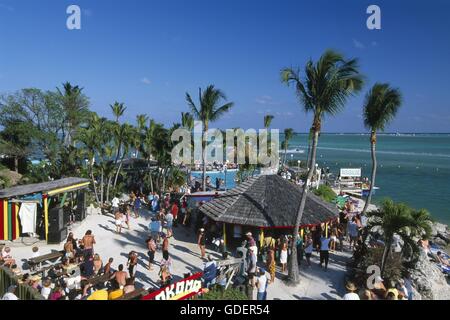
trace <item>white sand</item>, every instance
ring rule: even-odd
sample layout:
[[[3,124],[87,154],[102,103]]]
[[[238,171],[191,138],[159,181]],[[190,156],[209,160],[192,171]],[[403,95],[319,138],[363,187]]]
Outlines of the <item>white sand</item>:
[[[150,216],[147,212],[143,217],[136,219],[132,218],[131,224],[132,230],[123,229],[121,234],[116,234],[113,216],[93,215],[88,216],[86,220],[72,229],[76,238],[81,238],[87,229],[91,229],[96,238],[97,243],[94,247],[95,252],[99,254],[105,264],[110,256],[114,258],[113,268],[117,268],[118,264],[126,264],[129,251],[134,250],[139,253],[139,262],[136,274],[137,282],[141,283],[144,288],[154,287],[158,278],[159,267],[155,265],[152,271],[146,270],[147,258],[145,242],[148,234],[147,227],[150,221]],[[312,259],[313,266],[305,270],[306,260],[301,267],[301,283],[295,287],[287,287],[280,279],[281,275],[277,267],[277,281],[268,287],[268,299],[339,299],[345,292],[344,288],[346,269],[346,265],[350,257],[350,253],[331,253],[328,271],[326,272],[318,266],[318,255],[314,253]],[[174,228],[174,238],[170,239],[170,252],[173,263],[173,273],[175,281],[181,279],[184,273],[194,273],[202,270],[203,265],[192,229],[187,229],[182,226]],[[12,248],[12,255],[21,267],[23,259],[28,259],[31,255],[31,246],[19,246],[15,244]],[[63,244],[57,245],[39,244],[41,254],[49,253],[53,250],[62,250]],[[159,250],[156,254],[155,260],[158,264],[162,257]],[[208,252],[218,257],[217,253],[208,250]]]

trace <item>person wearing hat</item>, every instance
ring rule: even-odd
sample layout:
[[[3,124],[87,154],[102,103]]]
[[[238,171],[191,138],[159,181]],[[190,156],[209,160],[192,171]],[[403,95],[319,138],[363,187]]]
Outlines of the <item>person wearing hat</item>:
[[[353,282],[347,282],[346,287],[347,291],[348,292],[344,295],[343,300],[360,300],[359,296],[354,292],[358,290],[357,289]]]
[[[205,247],[206,245],[206,239],[205,230],[204,228],[200,228],[198,237],[198,241],[197,242],[200,249],[201,257],[203,259],[205,259],[206,251]]]
[[[15,294],[17,286],[15,285],[11,285],[10,287],[9,285],[7,292],[3,295],[2,300],[19,300],[19,299]]]
[[[258,254],[258,250],[255,239],[253,237],[251,232],[247,232],[246,234],[247,246],[249,249],[252,248],[253,252],[257,257]]]

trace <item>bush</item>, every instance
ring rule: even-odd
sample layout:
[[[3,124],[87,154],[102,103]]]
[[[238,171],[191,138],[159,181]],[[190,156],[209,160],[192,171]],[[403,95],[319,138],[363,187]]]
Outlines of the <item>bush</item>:
[[[314,189],[313,193],[318,196],[322,198],[323,200],[327,202],[332,203],[334,199],[335,199],[337,195],[336,194],[332,189],[332,188],[326,185],[320,185],[318,189]]]
[[[364,287],[367,279],[371,274],[367,274],[367,268],[372,265],[376,265],[380,267],[384,248],[380,247],[378,248],[369,248],[365,253],[363,257],[359,262],[357,267],[355,269],[355,277],[354,282],[360,286],[360,287]],[[393,253],[395,252],[389,254],[387,258],[384,272],[383,277],[386,283],[391,280],[395,281],[401,278],[402,273],[405,268],[402,263],[402,257],[400,253]]]
[[[248,299],[245,293],[236,288],[231,288],[231,287],[226,290],[221,289],[216,286],[216,287],[204,294],[200,297],[200,300],[248,300]]]

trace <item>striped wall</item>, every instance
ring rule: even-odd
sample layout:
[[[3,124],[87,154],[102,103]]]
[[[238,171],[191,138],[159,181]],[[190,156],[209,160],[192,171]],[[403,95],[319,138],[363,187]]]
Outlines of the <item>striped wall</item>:
[[[11,241],[16,239],[20,237],[18,211],[19,213],[19,204],[10,202],[6,199],[0,199],[0,240],[7,240]]]

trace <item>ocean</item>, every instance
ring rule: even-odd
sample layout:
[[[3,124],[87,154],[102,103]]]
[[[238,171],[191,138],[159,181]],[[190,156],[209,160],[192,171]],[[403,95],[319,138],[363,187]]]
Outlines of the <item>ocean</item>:
[[[436,220],[450,225],[450,134],[399,134],[395,135],[379,134],[377,141],[377,152],[378,166],[376,184],[380,189],[376,191],[373,201],[377,204],[384,198],[389,197],[396,201],[403,202],[417,209],[422,208],[427,209]],[[317,152],[317,161],[320,167],[329,167],[331,172],[338,174],[340,168],[362,168],[362,175],[370,178],[371,168],[371,159],[369,135],[355,134],[321,134]],[[289,155],[287,159],[306,161],[308,145],[307,134],[296,134],[289,143],[289,149],[301,148],[306,151],[302,154]],[[284,138],[281,134],[280,141]]]

